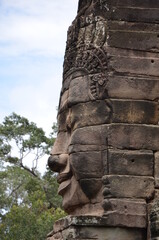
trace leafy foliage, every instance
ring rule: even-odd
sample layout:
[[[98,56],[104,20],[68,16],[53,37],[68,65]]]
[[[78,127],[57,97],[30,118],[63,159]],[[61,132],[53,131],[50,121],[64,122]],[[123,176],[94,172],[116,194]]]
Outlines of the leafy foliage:
[[[45,206],[43,206],[42,199],[40,202],[40,200],[36,203],[36,207],[30,208],[26,206],[13,206],[10,211],[10,212],[7,213],[3,222],[0,226],[0,235],[2,240],[9,240],[14,239],[14,240],[18,239],[23,240],[36,240],[34,239],[42,240],[46,239],[46,234],[47,234],[49,230],[48,226],[52,226],[53,222],[63,216],[63,212],[60,208],[54,209],[56,210],[51,209],[43,210],[42,207],[45,208]]]
[[[13,114],[5,118],[3,123],[0,126],[0,158],[1,162],[0,167],[0,239],[4,240],[8,240],[12,239],[17,240],[23,240],[27,239],[31,240],[40,239],[45,239],[47,234],[52,228],[53,222],[59,218],[65,216],[64,212],[61,208],[61,200],[57,193],[58,186],[56,180],[56,175],[52,173],[48,168],[42,177],[37,170],[38,163],[44,155],[48,153],[55,139],[56,124],[53,125],[53,131],[48,138],[42,128],[37,127],[35,123],[30,122],[25,118],[13,113]]]
[[[0,141],[1,145],[0,150],[0,156],[2,160],[11,164],[13,164],[23,168],[28,171],[30,170],[30,173],[36,175],[36,170],[39,159],[43,157],[46,153],[48,153],[54,139],[46,137],[45,133],[42,128],[38,128],[35,123],[31,122],[30,122],[25,118],[20,116],[15,113],[13,113],[13,114],[7,117],[5,117],[4,121],[0,126]],[[32,159],[32,168],[30,169],[26,167],[25,168],[24,161],[29,155],[29,160]],[[15,153],[16,151],[16,155],[15,157]]]

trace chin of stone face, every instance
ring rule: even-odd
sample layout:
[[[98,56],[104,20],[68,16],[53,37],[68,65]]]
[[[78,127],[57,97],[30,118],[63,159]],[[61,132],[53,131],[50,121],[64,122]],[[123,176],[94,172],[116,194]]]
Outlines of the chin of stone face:
[[[80,0],[77,16],[68,30],[67,42],[63,70],[63,81],[59,103],[58,116],[59,131],[49,159],[49,165],[52,170],[58,172],[59,193],[63,198],[63,207],[70,215],[97,216],[104,219],[104,226],[115,228],[138,229],[140,235],[132,240],[149,239],[153,236],[158,239],[158,223],[159,215],[158,210],[154,211],[155,219],[151,225],[150,217],[153,205],[158,203],[159,195],[159,103],[159,1],[150,0],[122,0],[118,1],[114,0],[86,1]],[[131,239],[131,234],[126,233],[126,239],[122,236],[122,240]]]

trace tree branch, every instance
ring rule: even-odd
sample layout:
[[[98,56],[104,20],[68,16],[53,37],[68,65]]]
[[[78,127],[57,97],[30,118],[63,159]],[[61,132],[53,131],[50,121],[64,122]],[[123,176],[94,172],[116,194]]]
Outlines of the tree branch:
[[[21,167],[28,172],[33,176],[37,178],[39,178],[39,177],[35,172],[33,168],[31,171],[31,169],[23,165],[22,161],[20,164],[20,168]]]
[[[24,183],[19,184],[16,188],[15,187],[9,195],[9,197],[13,195],[12,194],[20,188],[23,184]]]

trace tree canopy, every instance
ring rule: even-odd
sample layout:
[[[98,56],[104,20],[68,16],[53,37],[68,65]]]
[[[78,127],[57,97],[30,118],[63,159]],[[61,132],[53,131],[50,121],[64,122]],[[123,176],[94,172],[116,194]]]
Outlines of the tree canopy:
[[[46,168],[44,175],[40,174],[37,169],[39,161],[41,161],[45,155],[49,153],[50,149],[54,142],[57,128],[56,124],[53,124],[52,130],[53,130],[49,137],[47,137],[43,129],[38,127],[35,123],[31,122],[27,119],[13,112],[10,116],[5,117],[4,121],[0,125],[0,202],[0,239],[5,240],[12,240],[10,239],[19,240],[34,240],[36,239],[41,240],[45,239],[47,234],[52,228],[52,223],[61,217],[65,216],[64,212],[61,208],[61,199],[57,194],[58,186],[56,180],[56,175]]]

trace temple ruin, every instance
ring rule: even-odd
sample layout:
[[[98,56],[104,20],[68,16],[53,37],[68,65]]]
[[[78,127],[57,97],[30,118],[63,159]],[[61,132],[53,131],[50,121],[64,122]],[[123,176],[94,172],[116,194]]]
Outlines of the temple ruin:
[[[159,1],[155,0],[79,0],[77,16],[68,30],[67,42],[64,62],[63,81],[58,112],[58,121],[59,131],[48,162],[51,169],[59,174],[56,180],[60,183],[58,192],[63,198],[63,207],[69,215],[55,223],[53,232],[48,235],[48,240],[91,240],[95,239],[102,240],[159,240]]]

